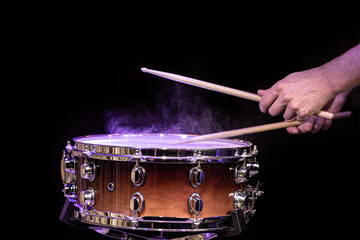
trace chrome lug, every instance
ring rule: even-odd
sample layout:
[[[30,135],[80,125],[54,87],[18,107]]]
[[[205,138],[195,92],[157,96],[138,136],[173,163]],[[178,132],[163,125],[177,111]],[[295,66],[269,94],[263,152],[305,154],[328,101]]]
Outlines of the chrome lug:
[[[95,179],[96,175],[96,165],[92,162],[84,162],[80,167],[80,176],[84,179],[88,179],[89,181],[93,181]]]
[[[195,188],[199,187],[204,181],[204,179],[205,175],[203,170],[201,168],[199,163],[199,166],[192,168],[189,172],[189,181],[191,186]]]
[[[135,192],[132,196],[130,200],[130,208],[134,213],[135,214],[140,212],[143,211],[143,210],[145,206],[145,200],[143,195],[139,192]]]
[[[94,206],[95,202],[95,192],[93,188],[89,187],[88,190],[82,191],[80,193],[80,204],[84,206]]]
[[[139,165],[137,163],[136,166],[132,169],[131,174],[131,179],[132,183],[136,186],[142,186],[144,184],[146,177],[146,173],[145,169],[141,166],[137,166]]]

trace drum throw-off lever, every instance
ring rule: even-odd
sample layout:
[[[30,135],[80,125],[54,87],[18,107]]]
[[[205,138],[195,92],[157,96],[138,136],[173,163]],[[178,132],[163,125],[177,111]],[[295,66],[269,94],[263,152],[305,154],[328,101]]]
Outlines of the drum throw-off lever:
[[[255,202],[259,196],[263,195],[264,193],[265,192],[259,190],[260,185],[262,184],[258,181],[257,185],[255,187],[248,185],[246,189],[242,190],[237,190],[233,193],[229,193],[229,197],[233,197],[233,206],[235,210],[242,210],[244,213],[247,223],[249,220],[249,216],[253,216],[256,211],[254,207],[255,207]]]

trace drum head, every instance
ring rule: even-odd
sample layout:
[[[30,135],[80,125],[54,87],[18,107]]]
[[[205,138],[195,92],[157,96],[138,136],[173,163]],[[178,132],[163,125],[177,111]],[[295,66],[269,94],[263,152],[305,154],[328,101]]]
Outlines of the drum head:
[[[189,143],[179,144],[171,144],[171,143],[195,137],[195,135],[175,134],[102,134],[100,135],[91,135],[73,138],[76,144],[76,150],[83,151],[92,151],[95,156],[99,155],[128,157],[127,156],[137,154],[144,158],[158,159],[167,160],[177,158],[178,160],[189,159],[193,159],[195,154],[200,158],[213,159],[227,157],[232,158],[242,154],[245,149],[248,154],[251,151],[252,143],[246,141],[233,139],[219,139]],[[118,159],[109,159],[113,161]]]

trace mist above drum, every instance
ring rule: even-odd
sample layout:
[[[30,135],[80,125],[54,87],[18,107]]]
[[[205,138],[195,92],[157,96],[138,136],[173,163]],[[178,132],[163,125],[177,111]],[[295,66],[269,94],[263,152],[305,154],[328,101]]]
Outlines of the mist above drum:
[[[65,196],[72,207],[64,207],[63,218],[65,222],[70,222],[75,225],[84,224],[92,228],[101,229],[103,234],[123,233],[139,235],[149,234],[155,237],[161,233],[174,234],[178,236],[183,236],[195,234],[212,233],[222,236],[238,235],[242,230],[238,226],[244,226],[255,211],[254,206],[255,201],[262,193],[258,188],[258,184],[252,184],[253,177],[258,174],[257,148],[250,142],[239,140],[218,139],[207,141],[186,144],[172,145],[171,142],[192,138],[194,136],[182,134],[110,134],[108,135],[93,135],[74,138],[75,146],[68,142],[63,154],[61,168]]]

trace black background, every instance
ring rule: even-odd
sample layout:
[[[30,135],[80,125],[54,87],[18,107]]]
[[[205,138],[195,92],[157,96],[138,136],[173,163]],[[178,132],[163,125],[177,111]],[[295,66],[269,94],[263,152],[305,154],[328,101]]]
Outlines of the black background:
[[[50,45],[46,64],[50,65],[44,91],[37,96],[42,114],[40,122],[46,127],[44,148],[48,149],[50,202],[50,210],[46,215],[51,221],[53,229],[51,239],[62,239],[108,239],[94,232],[76,229],[59,222],[58,218],[64,201],[59,164],[66,142],[76,136],[105,133],[108,113],[121,116],[126,115],[132,120],[124,123],[127,127],[144,129],[155,125],[158,133],[188,114],[206,128],[192,128],[182,125],[177,129],[183,133],[207,133],[281,121],[281,117],[272,117],[260,112],[257,103],[176,83],[140,72],[140,68],[145,67],[179,74],[255,93],[260,88],[266,89],[290,73],[318,66],[341,54],[358,43],[360,39],[359,3],[331,3],[321,4],[292,2],[288,5],[262,4],[256,2],[251,4],[199,7],[182,4],[150,8],[143,5],[119,8],[110,14],[106,11],[81,8],[63,10],[51,28]],[[240,137],[258,145],[264,194],[257,202],[257,213],[250,223],[248,232],[241,236],[245,239],[290,238],[295,236],[334,237],[349,237],[356,233],[356,220],[359,213],[357,187],[358,183],[356,163],[359,158],[359,91],[345,105],[344,110],[353,110],[353,118],[337,120],[329,131],[322,131],[316,134],[290,135],[284,130],[262,133]],[[211,113],[211,121],[204,119],[203,125],[199,119],[206,118],[206,111]]]

